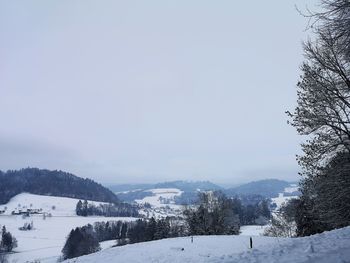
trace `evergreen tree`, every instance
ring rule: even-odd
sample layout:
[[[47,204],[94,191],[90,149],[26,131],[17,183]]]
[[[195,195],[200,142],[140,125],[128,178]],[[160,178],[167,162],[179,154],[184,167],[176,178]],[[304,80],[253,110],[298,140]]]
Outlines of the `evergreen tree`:
[[[63,258],[64,259],[72,258],[81,256],[96,252],[100,250],[99,242],[98,241],[91,225],[88,225],[81,228],[77,227],[76,229],[71,231],[62,250]]]
[[[113,234],[114,237],[118,239],[121,237],[121,231],[122,225],[122,221],[118,221],[115,228],[115,232]]]
[[[81,200],[79,200],[76,206],[76,213],[78,216],[82,216],[83,212],[82,209],[83,211],[82,207],[83,209],[83,205]]]
[[[85,201],[82,203],[82,211],[81,215],[83,216],[87,216],[88,214],[88,204],[87,200],[83,200]]]
[[[165,219],[161,219],[163,220],[158,220],[157,223],[156,232],[154,234],[154,239],[159,240],[157,239],[162,239],[167,238],[170,231],[170,227],[169,222]]]
[[[130,229],[128,233],[128,238],[129,236],[130,243],[135,243],[142,242],[146,240],[145,238],[146,222],[146,221],[140,219],[136,221]]]
[[[150,241],[155,239],[155,235],[157,228],[157,223],[153,216],[149,221],[147,225],[146,224],[145,235],[145,240]]]
[[[121,239],[125,239],[127,236],[128,226],[126,222],[123,222],[122,224],[120,237]]]

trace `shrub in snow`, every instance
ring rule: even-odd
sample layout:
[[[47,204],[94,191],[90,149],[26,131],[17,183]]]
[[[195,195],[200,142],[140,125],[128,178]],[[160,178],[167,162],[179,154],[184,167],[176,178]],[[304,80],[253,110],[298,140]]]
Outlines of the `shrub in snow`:
[[[33,225],[33,221],[30,223],[26,223],[28,222],[24,223],[24,224],[23,226],[18,229],[24,231],[32,230],[34,229]]]
[[[17,247],[17,241],[15,237],[13,237],[11,233],[7,231],[5,226],[2,227],[1,235],[0,248],[0,252],[10,252],[14,249],[13,248]]]

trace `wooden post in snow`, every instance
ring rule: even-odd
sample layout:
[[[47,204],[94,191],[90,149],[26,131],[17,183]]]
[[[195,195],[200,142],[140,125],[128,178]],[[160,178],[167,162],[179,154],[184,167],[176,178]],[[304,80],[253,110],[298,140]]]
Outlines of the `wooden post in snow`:
[[[253,246],[253,241],[251,236],[250,238],[250,247],[252,250]]]

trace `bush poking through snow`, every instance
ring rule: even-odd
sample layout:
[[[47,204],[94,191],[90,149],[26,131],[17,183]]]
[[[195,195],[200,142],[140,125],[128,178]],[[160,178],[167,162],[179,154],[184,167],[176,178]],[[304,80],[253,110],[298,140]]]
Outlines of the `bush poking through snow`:
[[[15,237],[13,237],[11,233],[7,231],[5,226],[3,226],[1,232],[0,250],[0,253],[5,252],[10,252],[14,249],[13,248],[17,247],[17,241]]]
[[[25,224],[21,227],[19,227],[19,230],[23,231],[27,231],[32,230],[34,229],[33,222],[33,221],[30,223],[25,222],[27,223],[23,223]]]

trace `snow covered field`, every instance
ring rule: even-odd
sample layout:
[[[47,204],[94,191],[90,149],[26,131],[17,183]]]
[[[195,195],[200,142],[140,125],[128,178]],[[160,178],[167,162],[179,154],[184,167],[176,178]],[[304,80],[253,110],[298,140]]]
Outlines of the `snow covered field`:
[[[154,193],[152,196],[148,196],[143,198],[144,199],[135,200],[138,204],[142,204],[149,203],[152,208],[145,208],[139,212],[148,218],[153,217],[158,219],[163,218],[169,216],[182,216],[183,206],[175,204],[175,199],[174,201],[175,196],[180,196],[182,193],[182,191],[176,188],[159,188],[155,189],[150,189],[145,191]]]
[[[36,259],[51,259],[56,260],[60,255],[67,236],[73,228],[100,221],[121,220],[127,220],[125,221],[135,220],[135,218],[105,217],[80,217],[75,215],[75,207],[78,199],[59,197],[45,196],[23,193],[12,198],[8,204],[0,206],[0,209],[7,208],[5,215],[0,215],[0,225],[5,225],[8,230],[18,239],[18,246],[15,250],[15,253],[10,256],[10,262],[21,262],[32,261]],[[11,215],[11,211],[18,207],[18,204],[28,207],[37,208],[42,208],[44,212],[52,213],[52,217],[43,218],[43,215],[34,215],[24,218],[20,215]],[[22,227],[25,222],[33,222],[34,230],[26,231],[21,231],[17,228]],[[101,244],[102,247],[110,247],[110,244]],[[55,206],[54,210],[51,206]]]
[[[146,191],[151,192],[152,192],[154,196],[148,196],[140,200],[135,200],[136,202],[141,204],[144,203],[148,203],[155,207],[163,207],[168,206],[174,209],[181,207],[182,206],[176,205],[174,203],[174,197],[176,196],[180,196],[182,193],[182,191],[176,188],[158,188],[156,189],[150,189]]]
[[[262,236],[265,230],[268,226],[268,225],[261,226],[259,225],[247,225],[245,226],[241,226],[240,229],[240,235],[245,236]]]
[[[297,196],[284,196],[284,194],[283,193],[279,193],[279,196],[275,198],[271,198],[272,202],[276,204],[276,210],[277,210],[285,203],[289,200],[295,198],[297,198]]]
[[[168,239],[128,245],[121,247],[110,248],[100,252],[66,261],[69,262],[99,263],[106,262],[126,262],[130,263],[147,262],[155,262],[159,263],[178,262],[182,263],[187,262],[233,262],[290,263],[312,262],[316,263],[343,263],[350,262],[350,227],[345,228],[323,233],[309,237],[297,238],[253,237],[253,249],[249,248],[249,236],[195,236],[192,244],[189,237]],[[49,260],[42,262],[54,263]]]

